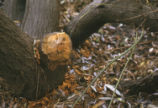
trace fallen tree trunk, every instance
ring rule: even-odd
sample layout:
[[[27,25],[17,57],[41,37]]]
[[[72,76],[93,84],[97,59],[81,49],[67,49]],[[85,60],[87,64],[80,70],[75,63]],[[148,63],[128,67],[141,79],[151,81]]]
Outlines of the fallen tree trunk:
[[[3,85],[4,89],[8,89],[11,93],[12,94],[16,96],[22,96],[30,99],[34,99],[39,98],[43,96],[48,92],[54,88],[61,84],[64,79],[64,76],[67,69],[67,65],[66,63],[69,59],[71,51],[71,42],[66,34],[62,33],[58,34],[54,34],[57,36],[48,35],[44,40],[40,42],[38,42],[39,44],[37,48],[37,41],[33,46],[33,39],[31,38],[20,30],[9,18],[5,16],[3,12],[0,9],[0,62],[0,84]],[[63,48],[64,50],[61,49]]]
[[[106,2],[103,0],[96,0],[88,5],[88,6],[81,11],[79,15],[74,18],[65,28],[65,31],[69,34],[72,39],[73,46],[77,46],[90,36],[90,34],[94,33],[96,31],[103,25],[106,23],[123,23],[128,25],[132,25],[137,27],[141,26],[140,27],[148,28],[150,31],[154,31],[154,32],[158,31],[158,8],[154,7],[155,6],[151,7],[142,3],[141,1],[135,0],[117,0]]]

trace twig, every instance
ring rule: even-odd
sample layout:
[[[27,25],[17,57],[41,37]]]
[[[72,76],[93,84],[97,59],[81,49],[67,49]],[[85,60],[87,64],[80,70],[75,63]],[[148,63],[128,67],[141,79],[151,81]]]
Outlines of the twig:
[[[99,71],[99,73],[92,81],[85,89],[82,93],[76,100],[72,106],[72,108],[76,107],[75,106],[81,98],[86,92],[91,85],[97,80],[108,67],[114,62],[118,59],[125,55],[126,54],[134,48],[139,42],[143,36],[144,32],[143,30],[140,37],[137,41],[136,39],[136,41],[133,45],[121,54],[113,59],[112,58],[111,62],[108,63],[104,68]]]
[[[122,70],[119,78],[117,83],[116,84],[115,89],[113,93],[112,98],[109,104],[108,108],[110,108],[114,98],[116,90],[120,82],[124,72],[129,62],[132,58],[132,56],[134,52],[136,46],[134,46],[130,55],[127,60],[127,63],[126,61],[124,68],[123,66],[123,70]],[[135,42],[136,42],[138,38],[137,39],[138,33],[136,33],[136,38]]]

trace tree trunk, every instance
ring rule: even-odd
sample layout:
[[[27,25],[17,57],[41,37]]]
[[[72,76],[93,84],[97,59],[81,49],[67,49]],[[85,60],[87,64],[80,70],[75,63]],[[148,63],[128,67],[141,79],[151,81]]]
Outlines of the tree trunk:
[[[26,9],[23,22],[22,23],[22,27],[23,31],[27,33],[34,38],[42,39],[42,38],[45,34],[53,32],[58,30],[59,22],[59,13],[58,0],[27,0],[26,5]]]
[[[5,0],[4,5],[4,9],[7,14],[10,18],[14,20],[18,20],[22,21],[24,15],[25,9],[26,0]]]
[[[157,8],[153,6],[146,5],[141,2],[138,0],[111,0],[108,2],[106,2],[102,0],[95,0],[95,1],[91,3],[85,8],[81,11],[79,15],[74,18],[65,28],[65,30],[70,36],[72,40],[73,46],[77,46],[90,36],[90,34],[94,33],[96,31],[102,26],[106,23],[122,23],[130,25],[133,25],[137,27],[142,27],[149,28],[150,31],[158,31],[158,8]]]
[[[68,39],[67,37],[57,38],[52,38],[50,39],[48,35],[39,45],[37,43],[37,47],[33,48],[33,41],[31,37],[26,36],[26,34],[20,31],[21,30],[0,11],[0,68],[0,84],[6,83],[5,84],[10,91],[17,96],[23,96],[32,99],[42,97],[45,93],[54,88],[63,81],[65,72],[67,68],[65,63],[65,59],[67,61],[70,56],[66,56],[62,57],[62,51],[58,51],[58,47],[54,50],[54,48],[49,50],[58,52],[50,56],[50,52],[43,49],[49,49],[50,47],[46,45],[42,44],[42,42],[48,41],[48,45],[50,40],[57,42],[63,40]],[[151,31],[158,31],[158,12],[153,10],[154,7],[150,7],[143,4],[137,0],[116,0],[106,3],[101,0],[99,1],[93,2],[81,11],[80,15],[75,18],[67,25],[65,30],[70,36],[73,42],[73,46],[77,46],[94,32],[100,28],[104,23],[117,23],[121,22],[127,24],[131,24],[137,26],[143,26],[147,29],[149,27]],[[59,13],[56,0],[27,0],[26,6],[26,10],[24,20],[22,26],[24,31],[30,34],[34,38],[41,38],[47,33],[57,30],[58,26]],[[68,45],[64,45],[71,41],[67,41],[63,44],[59,44],[60,48],[67,49],[64,52],[69,55],[69,51],[71,48],[66,48]],[[60,60],[53,59],[55,54]],[[42,48],[41,44],[44,45]],[[72,45],[68,44],[69,47]],[[154,79],[150,81],[155,81]]]
[[[49,61],[50,56],[47,56],[47,51],[41,50],[37,50],[41,53],[42,52],[41,56],[40,57],[40,62],[41,63],[37,62],[39,58],[35,58],[34,56],[38,54],[36,51],[34,55],[35,48],[33,51],[33,39],[22,32],[21,31],[9,18],[5,16],[3,12],[0,9],[0,62],[0,84],[5,86],[4,87],[4,88],[9,90],[10,92],[16,96],[23,96],[30,99],[34,99],[39,98],[43,96],[48,92],[54,88],[61,84],[64,79],[64,75],[68,67],[64,64],[60,65],[56,65],[54,69],[50,68]],[[61,57],[58,59],[66,60]],[[66,58],[67,60],[69,56],[67,56]],[[57,62],[60,63],[64,61],[62,61]]]

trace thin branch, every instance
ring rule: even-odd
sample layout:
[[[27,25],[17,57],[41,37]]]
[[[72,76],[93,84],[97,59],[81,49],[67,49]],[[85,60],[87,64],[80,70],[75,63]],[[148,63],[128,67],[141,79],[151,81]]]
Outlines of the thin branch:
[[[116,84],[115,89],[113,93],[112,98],[109,104],[108,108],[110,108],[112,104],[116,91],[117,88],[120,82],[124,72],[129,62],[132,58],[132,56],[136,47],[137,46],[134,46],[129,57],[128,56],[127,63],[126,61],[124,68],[123,66],[123,70],[122,70],[119,78],[117,83]],[[136,38],[135,42],[136,42],[138,38],[137,37],[138,33],[136,33]]]
[[[121,54],[113,59],[112,58],[111,62],[108,63],[104,68],[99,71],[99,73],[92,81],[85,89],[82,93],[76,100],[72,106],[72,108],[76,107],[75,106],[81,98],[86,92],[91,85],[93,85],[93,84],[103,73],[110,65],[120,58],[125,55],[135,47],[139,42],[142,38],[144,33],[144,31],[142,31],[140,38],[129,48]]]

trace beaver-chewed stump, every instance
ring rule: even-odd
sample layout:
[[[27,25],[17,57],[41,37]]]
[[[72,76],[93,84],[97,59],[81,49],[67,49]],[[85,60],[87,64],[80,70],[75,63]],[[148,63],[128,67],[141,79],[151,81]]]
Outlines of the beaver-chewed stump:
[[[47,67],[52,71],[56,70],[57,67],[64,66],[68,64],[70,60],[70,57],[72,48],[71,41],[69,37],[66,33],[54,33],[46,35],[42,42],[41,47],[41,53],[40,51],[42,58],[41,63],[43,59],[44,60],[47,60],[47,65],[48,65]]]
[[[16,96],[22,96],[30,99],[34,99],[39,98],[43,96],[49,91],[58,86],[64,79],[64,75],[67,69],[67,65],[70,61],[71,47],[71,41],[72,39],[72,44],[73,48],[76,48],[93,33],[106,23],[122,23],[133,26],[138,27],[142,27],[153,32],[158,32],[158,6],[157,2],[150,1],[150,4],[156,4],[151,6],[145,3],[141,0],[111,0],[107,2],[104,0],[96,0],[85,7],[80,13],[80,14],[70,21],[70,23],[64,27],[65,32],[70,35],[63,33],[55,33],[44,36],[43,34],[49,33],[55,30],[58,24],[58,19],[59,13],[56,12],[57,8],[57,4],[55,0],[49,1],[55,3],[54,7],[56,9],[52,9],[52,6],[48,6],[48,3],[42,2],[42,7],[51,7],[47,13],[42,10],[41,5],[34,10],[30,6],[34,6],[31,1],[28,7],[30,7],[27,11],[25,16],[26,18],[23,25],[24,31],[33,36],[28,36],[17,27],[9,18],[5,16],[1,9],[0,12],[0,82],[1,88],[6,89]],[[151,77],[153,78],[147,77],[150,81],[143,79],[137,82],[147,81],[147,84],[141,83],[135,83],[127,87],[138,87],[139,84],[148,85],[147,87],[151,88],[150,84],[157,84],[157,74]],[[38,37],[43,38],[43,35],[44,39],[40,41],[39,40],[33,41],[31,37],[38,38]],[[33,14],[37,10],[39,13],[39,15],[35,15]],[[38,16],[38,23],[35,24],[37,16]],[[49,16],[53,16],[48,19]],[[56,22],[54,24],[51,22]],[[71,39],[70,41],[69,36],[70,36]],[[39,0],[40,3],[42,0]]]
[[[8,91],[15,96],[20,96],[25,97],[29,99],[35,99],[40,98],[63,82],[65,73],[67,70],[67,64],[68,64],[70,60],[71,50],[72,50],[71,41],[69,37],[66,33],[52,33],[45,36],[44,37],[41,41],[35,41],[30,37],[21,31],[9,18],[5,16],[3,12],[0,9],[0,65],[0,84],[4,91]]]
[[[70,62],[71,61],[70,59],[72,48],[71,40],[67,34],[63,32],[57,32],[48,34],[46,36],[45,35],[42,41],[38,40],[37,39],[34,43],[34,56],[37,62],[45,71],[46,76],[49,86],[54,88],[54,86],[61,84],[64,79],[65,72],[67,71],[67,66]],[[51,91],[51,88],[50,89]]]
[[[38,40],[37,39],[34,43],[34,56],[37,62],[45,71],[46,76],[49,86],[54,88],[54,86],[61,84],[64,79],[65,72],[67,71],[67,66],[70,62],[71,61],[70,59],[72,48],[72,46],[71,41],[69,37],[66,33],[62,32],[63,33],[57,32],[53,33],[51,33],[46,35],[42,41]],[[50,89],[51,91],[51,88]]]

